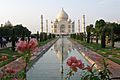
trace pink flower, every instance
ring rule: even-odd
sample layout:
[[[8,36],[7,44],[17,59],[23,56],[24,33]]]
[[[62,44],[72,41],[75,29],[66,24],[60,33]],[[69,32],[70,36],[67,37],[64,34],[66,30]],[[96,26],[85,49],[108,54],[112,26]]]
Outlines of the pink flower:
[[[79,69],[83,69],[84,67],[84,65],[81,60],[77,60],[77,66]]]
[[[68,58],[67,63],[68,67],[69,65],[71,69],[76,72],[77,70],[77,66],[79,69],[83,69],[84,67],[84,65],[81,60],[77,60],[75,56],[70,56],[72,57]]]
[[[26,51],[27,49],[27,42],[25,41],[19,41],[16,46],[16,48],[18,51],[18,52],[22,53]]]
[[[77,66],[77,64],[76,63],[72,63],[70,67],[72,68],[76,68]]]
[[[72,56],[68,59],[70,59],[72,63],[77,63],[77,60],[75,56]]]
[[[72,62],[69,58],[67,61],[67,65],[70,66],[71,66]]]
[[[5,55],[3,55],[2,58],[3,61],[7,60],[9,58]]]
[[[37,40],[33,38],[33,40],[32,38],[29,42],[29,48],[33,50],[38,46],[38,44]]]
[[[38,43],[36,39],[31,39],[29,42],[25,41],[19,41],[16,46],[18,46],[15,48],[19,51],[18,52],[22,53],[28,50],[31,50],[29,51],[34,52],[36,49],[38,45]]]
[[[89,66],[88,64],[88,66],[83,69],[84,70],[88,70],[86,71],[92,72],[93,66]]]
[[[14,74],[16,71],[13,69],[9,68],[8,67],[5,71],[10,74]]]

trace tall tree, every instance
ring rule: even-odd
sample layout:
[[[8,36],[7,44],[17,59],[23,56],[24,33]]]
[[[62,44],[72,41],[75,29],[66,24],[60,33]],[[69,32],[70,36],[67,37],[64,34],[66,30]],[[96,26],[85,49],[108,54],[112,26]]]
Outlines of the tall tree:
[[[15,31],[13,27],[12,34],[12,38],[11,36],[12,44],[12,51],[15,51]]]
[[[111,47],[114,48],[114,29],[113,31],[114,27],[115,26],[111,26]]]
[[[112,23],[111,26],[111,47],[114,48],[114,44],[115,40],[114,41],[115,36],[114,36],[115,34],[117,38],[117,32],[118,32],[117,29],[119,30],[119,25],[116,23]],[[120,33],[118,33],[118,34],[119,34]],[[119,31],[119,32],[120,32],[120,31]]]
[[[105,25],[106,24],[104,20],[102,19],[98,20],[97,20],[95,24],[95,28],[96,36],[96,42],[98,45],[98,40],[103,28]]]
[[[91,44],[93,41],[94,34],[95,32],[95,28],[92,27],[91,30]]]
[[[86,27],[87,35],[87,43],[91,42],[90,41],[91,32],[93,27],[93,24],[90,24],[90,25]]]
[[[30,36],[28,35],[32,33],[25,27],[24,27],[20,24],[21,25],[16,25],[14,26],[15,30],[15,34],[19,37],[24,37],[28,36]]]
[[[105,25],[103,29],[102,28],[101,40],[101,47],[104,48],[106,47],[106,44],[105,37],[106,39],[105,30],[106,32]]]
[[[37,39],[39,42],[39,31],[37,31]]]

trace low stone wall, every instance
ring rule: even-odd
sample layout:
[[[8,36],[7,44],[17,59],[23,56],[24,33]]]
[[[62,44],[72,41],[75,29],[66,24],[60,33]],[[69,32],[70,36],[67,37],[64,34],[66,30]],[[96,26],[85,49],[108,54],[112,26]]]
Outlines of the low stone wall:
[[[80,51],[80,52],[85,59],[92,65],[93,64],[95,64],[94,66],[97,70],[98,69],[100,68],[100,66],[96,64],[95,63],[94,61],[87,56],[86,57],[84,53]]]

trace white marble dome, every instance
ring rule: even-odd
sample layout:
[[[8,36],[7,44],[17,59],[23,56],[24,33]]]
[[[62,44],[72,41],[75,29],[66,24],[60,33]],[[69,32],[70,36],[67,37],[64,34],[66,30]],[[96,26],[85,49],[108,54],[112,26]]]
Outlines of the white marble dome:
[[[4,26],[12,26],[11,22],[9,21],[7,21]]]
[[[62,7],[62,9],[58,15],[57,15],[56,19],[59,21],[63,21],[63,20],[67,21],[68,19],[68,15],[63,9]]]

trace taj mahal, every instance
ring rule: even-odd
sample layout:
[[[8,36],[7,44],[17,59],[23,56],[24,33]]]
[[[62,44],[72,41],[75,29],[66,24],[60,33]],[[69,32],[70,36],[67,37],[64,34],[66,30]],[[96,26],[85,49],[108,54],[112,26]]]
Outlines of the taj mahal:
[[[85,15],[83,15],[82,19],[81,24],[80,24],[80,20],[78,18],[78,22],[77,25],[78,23],[77,30],[74,29],[76,29],[75,26],[75,21],[74,20],[72,21],[69,16],[65,11],[63,8],[62,8],[56,17],[52,22],[51,20],[51,24],[48,30],[48,20],[46,20],[46,31],[45,29],[46,33],[49,33],[50,30],[50,33],[57,35],[67,35],[75,33],[81,33],[79,32],[85,33],[86,32],[85,29],[86,31],[85,26]],[[43,24],[43,15],[41,15],[41,31],[39,32],[43,32],[43,27],[44,29]],[[82,23],[82,26],[79,26],[81,25]]]
[[[62,8],[60,12],[57,16],[54,22],[53,21],[51,25],[52,33],[57,34],[70,34],[74,32],[74,21],[73,23],[69,17],[69,15],[65,12],[63,8]]]

